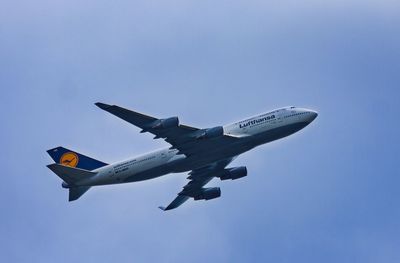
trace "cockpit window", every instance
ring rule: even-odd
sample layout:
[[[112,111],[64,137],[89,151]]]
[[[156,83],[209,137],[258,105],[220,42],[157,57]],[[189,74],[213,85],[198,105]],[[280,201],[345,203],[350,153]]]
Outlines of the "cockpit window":
[[[294,109],[296,107],[292,106],[291,105],[290,109]]]

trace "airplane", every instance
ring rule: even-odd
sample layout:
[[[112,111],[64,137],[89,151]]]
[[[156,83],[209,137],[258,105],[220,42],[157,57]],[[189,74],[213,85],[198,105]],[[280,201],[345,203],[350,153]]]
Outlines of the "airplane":
[[[180,124],[178,117],[173,117],[161,119],[149,116],[114,105],[110,105],[98,102],[96,106],[140,128],[142,133],[147,132],[154,134],[154,139],[162,138],[172,146],[152,152],[123,161],[111,164],[105,163],[63,147],[58,147],[47,151],[55,163],[48,165],[48,168],[63,180],[62,187],[69,190],[69,201],[73,201],[79,198],[93,186],[127,183],[147,180],[173,173],[189,172],[188,182],[168,206],[159,208],[165,211],[177,208],[189,199],[200,200],[210,200],[221,196],[221,191],[219,187],[205,187],[214,177],[223,180],[235,180],[247,176],[247,170],[245,166],[228,168],[229,164],[238,156],[258,146],[277,140],[295,133],[310,124],[318,115],[317,111],[291,106],[277,109],[228,125],[202,129]]]

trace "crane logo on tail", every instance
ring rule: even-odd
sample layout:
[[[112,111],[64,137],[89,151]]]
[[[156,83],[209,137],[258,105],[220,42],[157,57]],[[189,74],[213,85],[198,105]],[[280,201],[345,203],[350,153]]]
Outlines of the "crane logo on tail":
[[[79,161],[78,155],[72,152],[67,152],[62,155],[60,159],[60,164],[65,165],[65,166],[76,167]]]

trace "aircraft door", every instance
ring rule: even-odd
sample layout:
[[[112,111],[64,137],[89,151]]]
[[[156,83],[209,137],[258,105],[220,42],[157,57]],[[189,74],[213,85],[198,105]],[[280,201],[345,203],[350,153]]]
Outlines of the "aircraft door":
[[[280,110],[281,111],[277,112],[276,117],[277,117],[276,122],[279,124],[283,122],[283,117],[284,111]]]

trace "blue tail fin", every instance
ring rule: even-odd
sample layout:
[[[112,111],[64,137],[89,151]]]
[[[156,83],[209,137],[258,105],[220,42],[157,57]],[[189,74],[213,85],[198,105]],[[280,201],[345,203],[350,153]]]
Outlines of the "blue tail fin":
[[[94,159],[79,153],[70,150],[63,147],[56,147],[58,148],[51,149],[47,151],[48,153],[55,162],[62,165],[74,167],[82,169],[91,171],[98,168],[109,165],[105,163]]]

